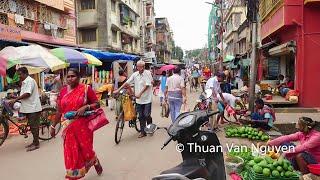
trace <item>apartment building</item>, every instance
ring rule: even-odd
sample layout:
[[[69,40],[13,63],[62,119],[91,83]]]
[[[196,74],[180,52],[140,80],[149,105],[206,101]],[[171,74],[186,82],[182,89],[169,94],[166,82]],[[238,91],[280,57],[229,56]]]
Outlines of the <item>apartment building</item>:
[[[172,36],[173,36],[171,31],[170,28],[167,18],[156,18],[156,24],[155,22],[156,28],[156,53],[157,59],[159,63],[170,63],[171,61],[171,57],[173,46],[173,40]]]
[[[142,48],[144,52],[144,60],[147,62],[155,62],[156,58],[155,54],[156,48],[156,36],[155,19],[155,15],[154,0],[145,0],[143,2],[142,17],[143,15],[142,32],[142,37],[143,39]]]
[[[75,20],[74,0],[28,0],[30,1],[22,0],[1,0],[0,7],[0,25],[1,29],[0,33],[1,45],[0,49],[8,45],[19,45],[19,42],[32,42],[49,44],[60,45],[76,45]]]
[[[141,16],[142,0],[76,0],[77,24],[77,40],[78,44],[85,47],[116,52],[121,52],[141,55],[142,51],[141,44]]]

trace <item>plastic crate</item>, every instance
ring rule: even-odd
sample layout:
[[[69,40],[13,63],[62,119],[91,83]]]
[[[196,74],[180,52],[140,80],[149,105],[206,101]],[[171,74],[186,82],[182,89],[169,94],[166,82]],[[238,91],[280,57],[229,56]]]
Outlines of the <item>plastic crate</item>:
[[[251,167],[249,170],[249,180],[299,180],[299,177],[301,176],[298,175],[290,177],[271,177],[273,176],[268,177],[264,176],[265,175],[255,173]]]

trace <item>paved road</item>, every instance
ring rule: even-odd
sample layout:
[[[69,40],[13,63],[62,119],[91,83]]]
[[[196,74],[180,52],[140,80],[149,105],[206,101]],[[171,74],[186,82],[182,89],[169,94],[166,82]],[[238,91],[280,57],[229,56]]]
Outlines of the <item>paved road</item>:
[[[94,146],[97,154],[104,168],[104,174],[100,177],[97,176],[93,167],[86,177],[86,180],[102,179],[123,180],[135,179],[138,180],[147,180],[165,170],[178,164],[181,160],[179,153],[175,149],[175,143],[169,144],[164,150],[160,150],[161,146],[168,136],[164,130],[158,130],[154,136],[150,136],[140,139],[137,138],[138,135],[135,129],[126,127],[124,131],[123,138],[119,145],[115,145],[114,140],[114,131],[116,123],[114,119],[114,111],[107,110],[107,115],[110,119],[111,123],[102,129],[96,132],[94,140]],[[45,142],[41,142],[41,149],[31,152],[25,152],[24,146],[30,143],[33,138],[25,139],[21,136],[15,136],[8,139],[0,149],[0,179],[7,180],[18,180],[22,179],[27,180],[41,179],[50,180],[61,180],[64,176],[64,167],[62,141],[60,137],[50,141]],[[160,117],[160,108],[158,98],[154,97],[153,109],[152,113],[153,121],[160,126],[166,126],[170,125],[171,119],[164,119]],[[194,93],[189,101],[193,105],[197,96]]]
[[[149,180],[154,176],[158,174],[162,171],[174,166],[181,162],[180,154],[175,149],[175,143],[171,143],[162,152],[160,149],[163,143],[168,137],[165,131],[158,131],[154,136],[141,139],[136,138],[138,135],[134,129],[126,128],[123,135],[123,139],[119,145],[115,145],[114,140],[114,131],[115,127],[114,112],[107,109],[106,111],[111,123],[107,126],[95,133],[94,145],[96,152],[104,168],[104,174],[100,177],[96,176],[95,170],[92,168],[86,177],[86,180],[112,179],[113,180]],[[64,170],[62,141],[60,137],[50,141],[42,142],[39,150],[31,152],[25,152],[24,145],[31,143],[31,138],[25,139],[21,136],[14,136],[7,140],[0,148],[0,179],[5,180],[32,180],[36,179],[53,180],[59,180],[64,179]],[[171,119],[164,119],[160,117],[160,108],[158,99],[154,96],[153,110],[152,114],[154,122],[161,126],[169,126]],[[278,122],[295,122],[301,114],[277,114]],[[225,139],[222,131],[217,134],[220,138],[221,144],[225,146],[226,142],[230,143],[243,144],[237,139]],[[198,94],[194,93],[188,97],[189,106],[193,108]],[[305,114],[319,120],[319,113]]]

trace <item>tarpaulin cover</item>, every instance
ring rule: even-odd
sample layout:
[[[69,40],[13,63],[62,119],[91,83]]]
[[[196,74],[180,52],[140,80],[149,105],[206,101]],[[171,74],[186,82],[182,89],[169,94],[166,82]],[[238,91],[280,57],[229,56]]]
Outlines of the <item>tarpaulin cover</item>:
[[[107,62],[112,62],[118,60],[125,60],[136,61],[140,59],[140,57],[138,56],[128,54],[120,53],[114,53],[102,51],[90,50],[85,50],[84,53],[90,54],[95,57],[99,59],[100,61]]]

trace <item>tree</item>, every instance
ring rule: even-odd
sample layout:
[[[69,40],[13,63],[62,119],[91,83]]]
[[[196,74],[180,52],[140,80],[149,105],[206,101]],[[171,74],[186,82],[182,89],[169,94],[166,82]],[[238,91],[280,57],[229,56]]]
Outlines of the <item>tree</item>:
[[[172,55],[172,59],[175,59],[182,60],[184,56],[184,53],[181,47],[177,46],[176,45],[173,49]]]

